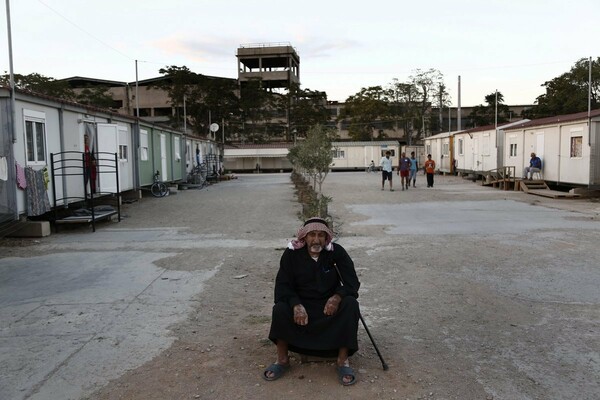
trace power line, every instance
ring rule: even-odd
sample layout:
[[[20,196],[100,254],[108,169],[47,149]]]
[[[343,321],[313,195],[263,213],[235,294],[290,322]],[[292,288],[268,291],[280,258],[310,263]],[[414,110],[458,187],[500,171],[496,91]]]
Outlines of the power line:
[[[37,0],[38,2],[68,23],[77,29],[108,48],[112,50],[131,61],[135,61],[135,57],[128,55],[89,32],[62,14],[58,11],[47,4],[42,0]],[[161,62],[145,60],[140,60],[136,60],[140,63],[151,64],[165,66],[173,65],[173,62]],[[199,66],[195,64],[187,64],[187,65],[199,67],[202,69],[225,70],[225,68],[211,67]]]
[[[46,7],[61,18],[79,30],[105,46],[111,49],[116,52],[132,61],[134,60],[133,58],[124,53],[110,45],[105,42],[87,31],[57,11],[41,0],[36,0],[41,4]]]

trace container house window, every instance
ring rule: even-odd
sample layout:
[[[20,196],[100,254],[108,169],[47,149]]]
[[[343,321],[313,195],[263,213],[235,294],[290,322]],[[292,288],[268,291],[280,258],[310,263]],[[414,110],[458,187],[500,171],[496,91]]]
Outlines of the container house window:
[[[119,160],[123,162],[126,162],[128,159],[128,146],[126,145],[120,144],[119,147]]]
[[[332,152],[333,158],[338,159],[344,159],[345,157],[345,151],[343,150],[337,149],[333,149]]]
[[[391,157],[395,157],[395,149],[382,149],[381,152],[381,157],[385,157],[385,154],[388,150],[391,154],[390,155]]]
[[[516,136],[512,136],[510,137],[509,146],[509,156],[512,157],[516,157],[517,155],[517,138]]]
[[[149,154],[148,153],[148,132],[145,130],[141,130],[140,133],[140,160],[143,161],[148,161]]]
[[[121,129],[120,127],[119,132],[119,147],[118,151],[119,161],[123,162],[127,162],[128,160],[128,133],[126,129]]]
[[[178,161],[182,160],[181,159],[180,142],[180,138],[176,136],[174,138],[174,145],[175,159]]]
[[[45,152],[46,146],[45,113],[28,110],[24,110],[25,138],[27,161],[27,165],[46,165],[46,160]]]
[[[464,155],[464,139],[460,138],[458,140],[458,154],[460,155]]]
[[[581,136],[573,136],[575,137],[571,137],[570,150],[570,157],[573,158],[581,158],[582,156],[582,149],[583,137]]]
[[[442,155],[447,156],[449,155],[449,144],[448,142],[444,142],[443,144],[442,142]]]

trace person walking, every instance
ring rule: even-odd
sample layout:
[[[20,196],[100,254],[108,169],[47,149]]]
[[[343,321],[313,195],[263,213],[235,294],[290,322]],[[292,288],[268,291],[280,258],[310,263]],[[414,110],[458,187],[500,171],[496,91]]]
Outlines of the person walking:
[[[409,175],[411,162],[409,158],[408,159],[403,151],[399,160],[398,174],[401,178],[401,182],[402,190],[408,190],[409,186],[410,186]]]
[[[391,153],[390,151],[385,151],[385,156],[381,158],[380,163],[381,168],[382,166],[382,185],[381,189],[383,192],[385,185],[385,181],[388,180],[389,182],[390,191],[394,191],[392,185],[393,170],[392,166]]]
[[[411,179],[412,181],[413,188],[416,188],[416,177],[418,169],[418,162],[415,156],[415,151],[411,152],[410,165],[408,184],[410,186]]]
[[[424,168],[427,178],[427,186],[428,188],[432,188],[434,184],[434,180],[435,166],[436,166],[435,162],[432,158],[431,154],[427,154],[427,159],[424,164]]]

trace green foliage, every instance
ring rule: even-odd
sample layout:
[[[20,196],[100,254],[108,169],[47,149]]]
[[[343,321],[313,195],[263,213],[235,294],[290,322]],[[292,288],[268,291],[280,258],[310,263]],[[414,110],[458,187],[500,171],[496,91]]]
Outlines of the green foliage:
[[[490,94],[485,96],[485,105],[479,105],[474,107],[469,117],[473,122],[473,127],[485,126],[494,124],[496,120],[496,91]],[[502,93],[498,92],[497,94],[498,104],[497,108],[498,114],[498,124],[509,120],[510,109],[507,105],[503,104],[504,100]]]
[[[83,104],[90,105],[102,108],[114,108],[114,100],[112,96],[108,90],[110,89],[105,86],[96,86],[94,87],[84,88],[77,96],[77,102]]]
[[[321,196],[314,197],[309,200],[309,202],[305,203],[303,207],[303,216],[302,221],[312,217],[318,217],[328,219],[328,207],[332,200],[332,198],[324,195],[319,195]]]
[[[321,186],[330,170],[330,166],[333,160],[331,137],[332,137],[332,131],[320,125],[316,125],[308,131],[306,139],[298,142],[290,151],[288,158],[292,164],[295,170],[304,174],[313,182],[313,186],[318,188],[319,197],[321,194]]]
[[[317,216],[332,222],[328,215],[328,206],[332,200],[332,198],[324,195],[317,195],[313,187],[310,185],[305,176],[294,170],[291,175],[291,180],[295,185],[299,202],[302,203],[302,211],[299,216],[302,221],[304,221],[309,218]]]
[[[448,104],[449,100],[449,96],[445,89],[445,85],[443,79],[443,74],[435,69],[431,68],[424,71],[419,69],[415,70],[413,74],[409,77],[409,81],[414,87],[416,91],[416,96],[415,100],[418,104],[417,113],[414,118],[420,121],[413,124],[413,128],[416,129],[415,139],[420,139],[427,132],[431,132],[430,120],[432,120],[431,107],[434,103],[442,107]]]
[[[375,86],[363,89],[346,100],[344,109],[340,119],[350,121],[349,134],[354,140],[371,140],[384,137],[383,130],[390,130],[399,129],[404,132],[409,142],[413,139],[418,140],[427,132],[431,132],[433,127],[430,122],[432,104],[442,108],[448,105],[450,99],[443,82],[443,75],[438,70],[432,69],[424,71],[416,69],[407,82],[401,82],[396,78],[384,89],[380,86]],[[434,126],[439,130],[441,126]]]
[[[539,96],[536,100],[536,106],[524,113],[524,116],[528,118],[539,118],[587,111],[588,107],[589,65],[589,59],[584,58],[577,61],[571,70],[541,85],[546,88],[546,93]],[[600,56],[592,61],[591,105],[594,110],[599,107],[600,83]]]
[[[339,119],[349,120],[349,136],[354,140],[373,140],[376,131],[392,127],[392,123],[389,118],[390,114],[390,108],[387,94],[380,85],[367,88],[362,88],[361,91],[347,98]]]
[[[224,120],[231,125],[236,123],[236,117],[239,118],[239,100],[236,95],[237,85],[235,81],[231,79],[210,77],[192,72],[187,67],[169,66],[158,70],[166,78],[157,82],[153,87],[164,90],[168,93],[171,105],[178,110],[170,123],[175,127],[183,127],[183,104],[185,95],[186,113],[190,122],[190,128],[197,133],[203,135],[209,135],[209,123],[216,122],[220,124]],[[225,135],[231,135],[236,129],[227,129]]]
[[[70,101],[75,101],[77,97],[75,93],[69,86],[67,82],[63,81],[58,81],[53,78],[44,76],[37,73],[33,73],[28,75],[14,74],[14,80],[16,88],[33,92]],[[2,85],[9,86],[9,75],[5,74],[0,77],[0,82]]]
[[[295,132],[296,137],[306,137],[307,133],[312,126],[319,125],[325,125],[329,120],[329,114],[326,108],[327,98],[325,93],[308,89],[301,89],[298,84],[293,84],[285,95],[280,97],[278,107],[281,109],[288,110],[290,130],[288,140],[292,139],[291,135]]]
[[[14,74],[15,86],[20,89],[26,90],[45,95],[64,100],[76,102],[87,105],[108,109],[114,107],[114,101],[107,86],[96,86],[85,88],[78,94],[72,89],[66,81],[59,80],[36,73],[26,75]],[[9,75],[4,75],[0,77],[0,83],[9,86]]]
[[[263,89],[261,79],[254,79],[243,83],[241,87],[239,102],[239,107],[241,111],[241,117],[244,125],[243,130],[243,134],[245,139],[252,142],[262,142],[267,140],[276,132],[280,133],[283,128],[281,126],[273,125],[269,126],[268,123],[271,118],[272,113],[271,111],[274,100],[272,94]]]

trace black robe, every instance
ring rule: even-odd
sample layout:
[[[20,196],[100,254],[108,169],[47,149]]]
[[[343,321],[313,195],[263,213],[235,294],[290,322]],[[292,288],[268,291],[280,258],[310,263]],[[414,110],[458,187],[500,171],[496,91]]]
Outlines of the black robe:
[[[302,354],[325,357],[336,357],[340,347],[348,347],[350,356],[358,350],[357,334],[359,315],[359,309],[357,299],[360,284],[355,271],[353,262],[343,247],[333,243],[333,251],[322,250],[317,261],[311,259],[306,246],[297,250],[286,249],[281,258],[280,265],[275,284],[275,303],[269,337],[275,344],[279,338],[287,342],[290,350]],[[323,311],[327,300],[336,293],[343,297],[338,310],[333,316],[326,316]],[[295,324],[293,320],[293,307],[298,304],[302,304],[308,313],[308,325],[302,326]],[[342,285],[334,264],[336,264],[344,284]]]

